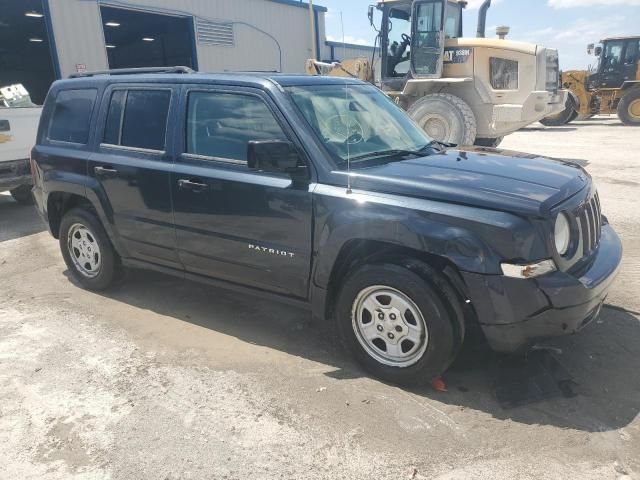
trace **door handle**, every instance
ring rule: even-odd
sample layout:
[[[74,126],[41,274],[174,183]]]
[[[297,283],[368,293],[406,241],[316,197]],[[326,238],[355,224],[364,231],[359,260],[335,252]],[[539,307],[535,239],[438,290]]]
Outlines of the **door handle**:
[[[208,188],[208,184],[204,183],[199,179],[179,179],[178,184],[179,188],[184,189],[191,190],[197,192],[203,191]]]
[[[100,177],[107,178],[113,178],[117,176],[119,172],[115,169],[109,166],[96,166],[94,169],[95,174]]]
[[[10,124],[9,120],[5,119],[0,119],[0,132],[5,132],[10,131]]]

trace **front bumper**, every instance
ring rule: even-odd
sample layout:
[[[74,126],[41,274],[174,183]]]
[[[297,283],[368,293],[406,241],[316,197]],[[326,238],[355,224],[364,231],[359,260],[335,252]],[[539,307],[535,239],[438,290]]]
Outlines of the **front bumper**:
[[[8,162],[0,162],[0,191],[11,190],[22,185],[32,185],[32,180],[29,159],[21,159]]]
[[[619,269],[622,257],[622,245],[615,231],[608,225],[603,225],[600,243],[593,255],[586,270],[578,275],[558,271],[533,279],[518,279],[497,275],[462,273],[469,290],[469,296],[474,307],[480,324],[491,347],[499,352],[513,352],[521,349],[538,339],[575,333],[596,318]]]

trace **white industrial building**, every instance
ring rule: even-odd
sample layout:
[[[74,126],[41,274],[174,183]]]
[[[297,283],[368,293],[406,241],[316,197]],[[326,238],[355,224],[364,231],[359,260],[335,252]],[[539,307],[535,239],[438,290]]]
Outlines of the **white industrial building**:
[[[317,51],[317,58],[324,60],[341,59],[345,51],[343,45],[325,40],[325,7],[315,4],[311,15],[308,3],[295,0],[4,0],[0,15],[0,84],[23,83],[38,104],[42,101],[51,82],[56,78],[63,78],[74,72],[133,67],[183,65],[202,71],[246,70],[304,72],[304,61]],[[348,56],[371,55],[371,47],[347,45]],[[315,27],[312,34],[311,16]]]

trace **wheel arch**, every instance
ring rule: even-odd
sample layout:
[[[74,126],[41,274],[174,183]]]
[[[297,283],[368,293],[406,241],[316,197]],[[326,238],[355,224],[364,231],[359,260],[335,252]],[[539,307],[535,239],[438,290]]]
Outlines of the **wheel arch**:
[[[126,256],[113,224],[113,211],[103,189],[96,180],[85,176],[75,175],[68,175],[60,179],[45,179],[44,183],[46,194],[44,207],[50,232],[57,239],[59,235],[60,223],[64,214],[74,207],[83,206],[93,211],[105,230],[116,250],[121,256]]]
[[[468,301],[467,289],[457,266],[447,258],[439,255],[388,242],[368,239],[353,239],[346,242],[342,247],[333,265],[325,295],[323,295],[324,305],[317,305],[317,301],[312,303],[314,309],[321,308],[323,312],[314,312],[314,317],[329,318],[333,317],[341,286],[348,277],[349,273],[362,266],[372,264],[389,263],[406,268],[419,276],[433,288],[448,297],[453,297],[446,307],[451,309],[451,317],[456,320],[453,325],[457,341],[455,352],[459,348],[464,339],[467,322],[472,321],[476,318],[472,305]]]

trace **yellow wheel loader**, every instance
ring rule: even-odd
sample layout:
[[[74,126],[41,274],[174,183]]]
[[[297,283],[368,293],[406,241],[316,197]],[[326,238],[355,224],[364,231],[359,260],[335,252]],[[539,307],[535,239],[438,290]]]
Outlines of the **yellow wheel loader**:
[[[375,83],[400,106],[435,140],[461,145],[497,146],[504,136],[547,116],[561,111],[565,108],[566,91],[559,89],[558,52],[553,49],[534,44],[504,40],[509,28],[503,27],[498,29],[499,38],[485,39],[486,13],[492,1],[487,0],[480,6],[476,39],[462,37],[463,10],[468,2],[449,0],[385,0],[369,8],[369,21],[378,32],[381,53],[378,60],[359,58],[331,64],[308,60],[306,66],[307,73],[355,77]],[[374,26],[374,13],[376,8],[382,13],[379,27]]]
[[[598,56],[598,65],[594,71],[564,71],[561,76],[562,86],[570,91],[564,110],[540,121],[545,125],[554,126],[568,123],[575,119],[585,119],[597,114],[617,114],[620,120],[627,125],[640,126],[640,35],[630,37],[614,37],[605,39],[596,47],[592,44],[588,46],[589,53]]]

